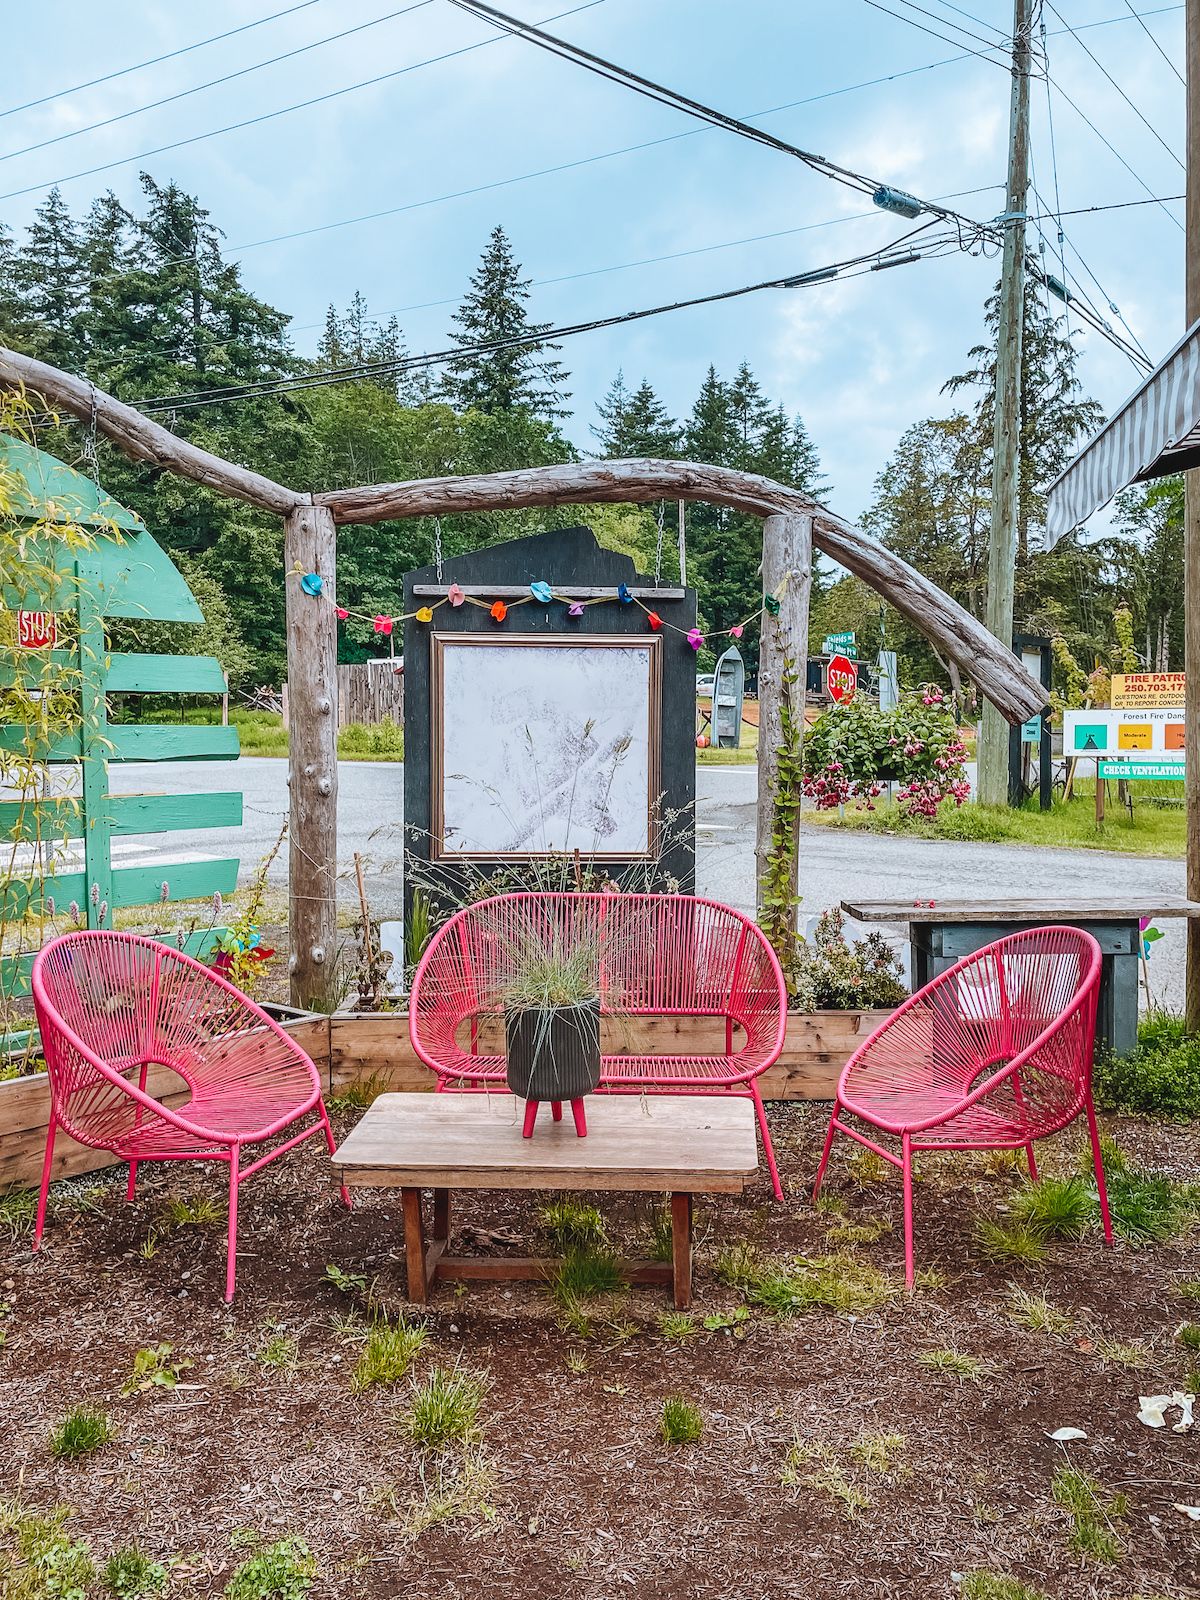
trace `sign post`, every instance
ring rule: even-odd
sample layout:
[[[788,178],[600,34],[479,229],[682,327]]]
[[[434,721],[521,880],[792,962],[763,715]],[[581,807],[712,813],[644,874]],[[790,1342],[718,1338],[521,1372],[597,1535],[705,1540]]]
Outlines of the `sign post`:
[[[856,663],[844,654],[835,654],[826,665],[826,682],[828,695],[836,703],[847,703],[852,700],[857,689],[858,671]]]

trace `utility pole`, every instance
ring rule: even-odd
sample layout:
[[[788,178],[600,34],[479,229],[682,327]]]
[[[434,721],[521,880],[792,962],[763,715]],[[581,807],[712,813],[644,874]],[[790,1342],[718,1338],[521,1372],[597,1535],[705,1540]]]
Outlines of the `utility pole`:
[[[1021,422],[1021,379],[1029,145],[1029,104],[1033,0],[1014,0],[1009,157],[997,344],[986,622],[989,630],[1008,647],[1012,643]],[[982,709],[982,730],[978,756],[978,798],[982,804],[1001,805],[1008,803],[1009,726],[999,712],[986,700]]]
[[[1187,673],[1185,711],[1185,787],[1186,807],[1187,893],[1190,900],[1200,900],[1200,469],[1193,469],[1185,475],[1185,669]],[[1200,0],[1186,0],[1187,145],[1185,299],[1187,326],[1200,318]],[[1184,1011],[1189,1032],[1200,1033],[1200,919],[1187,919],[1187,951]]]

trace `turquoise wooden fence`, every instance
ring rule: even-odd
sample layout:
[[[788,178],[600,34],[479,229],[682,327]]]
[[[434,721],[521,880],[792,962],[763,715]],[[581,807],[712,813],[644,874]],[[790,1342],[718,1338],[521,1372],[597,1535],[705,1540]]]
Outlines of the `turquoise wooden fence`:
[[[37,746],[29,726],[6,715],[0,723],[0,749],[30,754],[47,769],[77,769],[78,781],[70,793],[0,799],[0,840],[5,846],[0,886],[0,919],[10,930],[16,917],[40,914],[51,899],[60,925],[72,901],[89,927],[112,924],[115,911],[162,901],[165,882],[171,902],[233,893],[240,861],[227,856],[123,866],[114,860],[114,838],[240,827],[243,795],[227,790],[182,795],[109,793],[109,764],[194,760],[233,761],[239,754],[238,730],[229,726],[110,724],[108,696],[115,694],[219,695],[226,689],[222,669],[215,657],[109,653],[105,625],[110,618],[199,623],[204,618],[183,578],[138,518],[64,463],[17,440],[0,435],[0,469],[14,492],[17,525],[76,525],[92,537],[74,550],[61,537],[30,537],[30,569],[41,568],[41,581],[33,588],[18,575],[0,598],[6,608],[55,612],[70,625],[71,648],[50,652],[78,701],[78,715],[63,732]],[[9,645],[0,650],[0,698],[19,681],[34,689],[42,680],[45,653]],[[0,989],[11,996],[27,992],[34,950],[0,956]],[[205,954],[220,929],[204,928],[188,941],[193,954]]]

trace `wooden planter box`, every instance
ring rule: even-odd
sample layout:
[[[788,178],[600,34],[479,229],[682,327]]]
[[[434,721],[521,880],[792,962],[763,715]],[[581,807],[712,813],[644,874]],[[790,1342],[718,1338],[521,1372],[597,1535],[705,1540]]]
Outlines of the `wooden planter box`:
[[[336,1095],[358,1087],[374,1094],[391,1090],[432,1090],[435,1079],[411,1049],[407,1013],[337,1013],[333,1017],[268,1007],[320,1070],[327,1093]],[[789,1014],[787,1035],[781,1060],[759,1080],[765,1100],[832,1100],[842,1066],[857,1047],[889,1012],[822,1011]],[[46,1074],[0,1082],[0,1192],[38,1185],[51,1103]],[[602,1043],[607,1052],[721,1051],[724,1047],[724,1027],[718,1019],[673,1017],[606,1019]],[[60,1133],[55,1145],[54,1178],[72,1176],[115,1164],[107,1153],[84,1148]],[[494,1045],[485,1029],[480,1036],[483,1048],[503,1049],[499,1030]],[[164,1072],[158,1093],[174,1078]],[[157,1092],[153,1072],[147,1082],[150,1093]]]

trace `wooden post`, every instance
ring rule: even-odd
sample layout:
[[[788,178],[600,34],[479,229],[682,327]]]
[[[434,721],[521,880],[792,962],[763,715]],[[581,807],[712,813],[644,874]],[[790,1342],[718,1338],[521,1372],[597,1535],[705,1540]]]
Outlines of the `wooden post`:
[[[1185,476],[1185,730],[1186,884],[1189,899],[1200,900],[1200,469],[1192,469]],[[1189,327],[1200,315],[1200,0],[1187,0],[1186,22],[1187,122],[1186,245],[1186,317]],[[1200,1033],[1200,921],[1189,917],[1187,924],[1185,1015],[1189,1032]]]
[[[784,672],[787,668],[797,673],[792,698],[792,712],[802,735],[807,671],[809,608],[812,554],[812,517],[804,514],[776,514],[764,521],[762,574],[764,595],[779,597],[779,617],[764,613],[760,642],[758,780],[755,854],[759,910],[762,902],[762,884],[770,852],[779,749],[782,737],[782,697]],[[789,877],[794,893],[798,882],[798,849],[793,851]]]
[[[336,942],[337,685],[336,672],[336,531],[332,515],[325,507],[300,506],[285,521],[284,557],[286,578],[289,762],[290,958],[291,998],[294,1005],[330,1009],[335,1000]],[[315,571],[323,579],[323,597],[304,594],[300,577]]]
[[[1029,118],[1032,0],[1014,0],[1009,165],[997,342],[986,621],[990,632],[1006,647],[1012,644],[1019,485],[1023,311],[1029,150]],[[998,807],[1009,802],[1009,732],[1003,717],[990,702],[984,701],[976,772],[979,803]]]

